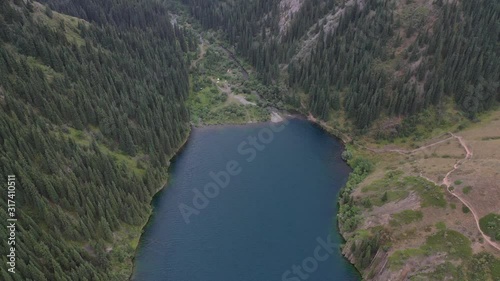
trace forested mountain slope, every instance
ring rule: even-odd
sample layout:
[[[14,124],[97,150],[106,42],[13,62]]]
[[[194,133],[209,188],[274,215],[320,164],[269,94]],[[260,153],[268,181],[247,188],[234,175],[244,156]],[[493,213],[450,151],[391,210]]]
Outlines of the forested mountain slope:
[[[304,102],[308,111],[326,120],[342,110],[359,130],[366,131],[380,116],[409,116],[431,106],[440,111],[451,98],[457,107],[472,118],[479,112],[489,109],[500,100],[499,81],[500,56],[499,39],[500,2],[484,0],[477,1],[411,0],[405,1],[383,0],[354,0],[350,1],[318,0],[287,1],[281,0],[263,1],[249,1],[227,0],[223,1],[183,0],[190,8],[192,13],[205,27],[222,29],[237,51],[248,58],[268,83],[281,85],[292,90],[282,91],[279,99],[296,106]]]
[[[17,215],[16,274],[7,273],[5,265],[1,267],[1,280],[126,280],[132,266],[130,260],[142,225],[148,220],[151,197],[165,180],[169,159],[186,139],[189,129],[189,115],[184,103],[188,94],[188,78],[185,52],[196,47],[194,41],[182,30],[171,24],[167,11],[162,3],[157,1],[45,1],[54,11],[37,2],[0,0],[0,173],[5,181],[8,175],[17,175],[16,209]],[[7,244],[2,242],[0,249],[1,253],[8,253]],[[6,200],[1,199],[1,209],[7,210]],[[7,237],[7,228],[1,228],[1,237]],[[1,220],[6,221],[6,213],[1,211]],[[2,254],[2,263],[6,264],[6,257]]]
[[[186,105],[189,89],[187,54],[198,47],[199,37],[173,24],[166,6],[177,1],[143,0],[0,0],[0,175],[4,179],[13,174],[17,177],[16,213],[19,220],[16,250],[16,274],[9,274],[1,267],[0,280],[126,280],[131,270],[131,259],[142,227],[149,215],[151,197],[164,182],[170,158],[187,138],[190,117]],[[376,132],[375,137],[411,135],[419,120],[409,117],[429,109],[439,117],[450,106],[472,120],[480,113],[496,106],[500,100],[499,82],[500,64],[500,2],[488,0],[254,0],[179,0],[192,17],[204,27],[218,33],[234,47],[235,54],[243,57],[252,65],[267,88],[261,97],[274,106],[300,110],[325,120],[337,120],[354,134],[372,132],[375,124],[391,118],[399,121]],[[377,235],[351,244],[351,251],[369,258],[357,259],[366,266],[379,248]],[[358,185],[368,172],[364,161],[352,176]],[[342,198],[346,206],[353,207],[356,203],[350,193]],[[8,252],[7,244],[1,243],[0,252]],[[7,228],[0,230],[1,237],[8,237]],[[2,209],[7,209],[5,196],[0,202]],[[6,221],[6,214],[0,211],[0,219]],[[218,58],[209,51],[208,58]]]

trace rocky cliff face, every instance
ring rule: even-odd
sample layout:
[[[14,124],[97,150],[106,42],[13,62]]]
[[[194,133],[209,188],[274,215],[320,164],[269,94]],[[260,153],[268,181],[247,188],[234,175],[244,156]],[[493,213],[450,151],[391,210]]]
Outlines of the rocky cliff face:
[[[360,269],[359,266],[356,266],[359,263],[356,259],[353,252],[350,249],[350,247],[344,247],[342,250],[342,254],[353,264],[358,268],[363,276],[363,280],[370,281],[378,281],[397,280],[401,280],[401,274],[398,272],[394,273],[387,269],[388,260],[388,254],[380,248],[372,259],[369,266],[364,269]]]
[[[302,4],[306,1],[304,0],[281,0],[279,4],[279,9],[280,9],[279,13],[280,17],[279,24],[280,35],[284,34],[288,28],[291,20],[292,20],[294,14],[298,12],[302,6]]]

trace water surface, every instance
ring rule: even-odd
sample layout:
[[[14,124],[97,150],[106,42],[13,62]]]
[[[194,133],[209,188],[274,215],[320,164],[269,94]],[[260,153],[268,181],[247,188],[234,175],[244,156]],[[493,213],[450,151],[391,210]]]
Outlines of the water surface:
[[[338,244],[341,240],[336,228],[336,201],[339,189],[346,181],[350,169],[341,159],[342,146],[338,141],[319,128],[305,120],[293,119],[286,124],[275,125],[272,131],[269,123],[240,126],[219,126],[194,129],[186,147],[173,163],[168,186],[154,198],[155,212],[141,239],[135,263],[134,281],[270,281],[274,280],[347,281],[359,281],[360,277],[355,270],[342,256],[337,247],[331,254],[326,251],[319,240],[327,241],[329,233],[333,242]],[[229,177],[229,184],[217,193],[210,172],[218,173],[225,170]],[[195,189],[202,192],[208,183],[212,187],[207,195],[214,198],[199,199],[194,205]],[[256,137],[258,144],[256,148],[250,144],[250,137]],[[318,261],[314,254],[318,247],[317,253],[324,261]],[[228,173],[228,163],[234,176]],[[227,179],[221,176],[222,184]]]

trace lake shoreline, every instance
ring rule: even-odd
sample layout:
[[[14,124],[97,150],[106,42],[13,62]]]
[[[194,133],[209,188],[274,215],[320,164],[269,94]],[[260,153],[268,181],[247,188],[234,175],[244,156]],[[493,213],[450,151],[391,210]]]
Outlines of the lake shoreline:
[[[170,158],[169,161],[167,176],[160,187],[157,189],[151,198],[149,204],[151,208],[150,212],[149,212],[147,221],[141,226],[141,230],[139,238],[139,242],[134,250],[134,254],[131,259],[132,265],[132,269],[130,274],[127,280],[131,281],[134,274],[136,265],[135,260],[137,256],[141,239],[145,230],[151,221],[154,214],[153,202],[160,192],[164,190],[167,186],[170,175],[171,164],[176,158],[179,154],[183,152],[187,145],[192,134],[193,127],[191,124],[187,133],[182,143],[179,147]]]
[[[299,111],[292,113],[285,111],[279,111],[280,115],[284,119],[277,122],[269,121],[244,123],[240,122],[220,124],[205,124],[196,126],[190,123],[190,128],[182,144],[175,152],[171,158],[170,156],[167,176],[165,180],[152,197],[150,201],[151,211],[147,220],[141,228],[141,232],[137,246],[134,251],[134,254],[131,260],[132,264],[132,270],[128,280],[132,281],[135,273],[136,265],[135,261],[138,254],[140,242],[145,230],[150,223],[154,215],[155,209],[154,211],[153,203],[155,199],[167,186],[171,173],[171,165],[179,155],[179,154],[183,152],[187,146],[192,135],[193,128],[203,129],[204,128],[220,127],[224,128],[229,127],[236,127],[258,125],[269,123],[280,123],[285,120],[294,119],[306,120],[318,128],[325,132],[331,137],[335,138],[342,146],[342,150],[345,150],[348,142],[348,139],[341,137],[333,130],[315,118],[311,118],[312,115],[307,116]],[[345,260],[350,263],[362,279],[362,274],[359,270],[343,251],[342,247],[339,247],[340,252]],[[331,230],[335,229],[341,237],[343,243],[345,243],[345,237],[340,228],[338,221]],[[339,197],[340,191],[345,187],[345,183],[341,188],[335,199],[335,203],[339,206]],[[349,175],[353,172],[351,171]]]

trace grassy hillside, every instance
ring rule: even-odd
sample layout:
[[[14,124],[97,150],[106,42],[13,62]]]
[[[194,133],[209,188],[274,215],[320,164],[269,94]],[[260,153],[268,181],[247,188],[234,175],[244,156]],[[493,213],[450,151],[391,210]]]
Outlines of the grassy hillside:
[[[498,180],[498,172],[495,168],[500,162],[500,154],[493,152],[498,145],[495,135],[499,134],[500,111],[497,110],[477,116],[480,121],[459,123],[453,126],[442,126],[428,131],[433,138],[426,137],[398,139],[397,144],[386,140],[378,142],[370,137],[357,138],[349,150],[353,158],[361,157],[372,163],[374,168],[364,179],[349,184],[344,188],[339,215],[343,234],[347,241],[343,249],[344,254],[362,271],[364,276],[370,280],[406,279],[411,280],[488,280],[498,280],[499,249],[500,245],[495,239],[496,202],[500,195],[495,184]],[[468,158],[462,142],[474,154]],[[365,253],[370,245],[370,255]],[[478,224],[484,233],[479,232]]]

